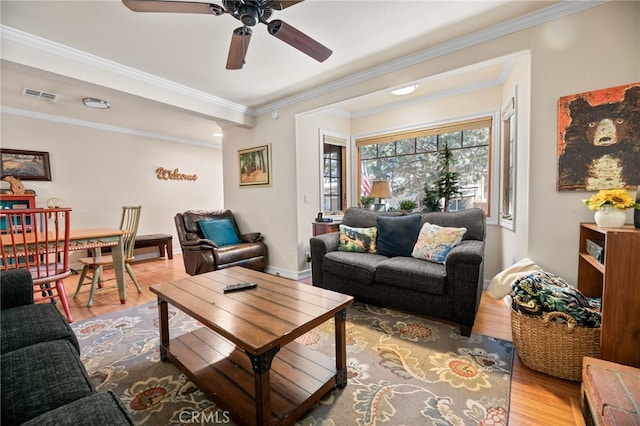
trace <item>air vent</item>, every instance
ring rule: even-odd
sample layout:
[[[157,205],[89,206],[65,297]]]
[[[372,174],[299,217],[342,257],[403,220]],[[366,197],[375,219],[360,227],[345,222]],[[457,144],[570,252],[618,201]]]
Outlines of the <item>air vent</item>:
[[[52,101],[56,101],[57,99],[57,95],[55,94],[45,92],[33,89],[27,88],[23,88],[22,94],[26,96],[37,97],[45,100]]]

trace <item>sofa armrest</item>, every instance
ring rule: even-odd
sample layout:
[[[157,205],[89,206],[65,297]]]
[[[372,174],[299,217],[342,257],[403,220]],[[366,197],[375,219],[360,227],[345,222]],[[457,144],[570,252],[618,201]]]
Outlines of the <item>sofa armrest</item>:
[[[327,253],[338,250],[339,240],[339,232],[332,233],[327,233],[310,238],[311,267],[312,265],[312,285],[320,285],[322,282],[322,274],[324,257]]]
[[[461,263],[474,265],[478,265],[483,262],[484,254],[484,242],[477,240],[463,240],[449,252],[446,259],[447,275],[451,272],[450,268],[454,268],[457,264]]]
[[[28,305],[34,303],[33,286],[32,278],[30,272],[26,269],[13,269],[4,271],[0,275],[0,310],[8,309],[20,306]]]
[[[190,250],[208,249],[217,248],[217,244],[213,241],[206,239],[197,239],[195,240],[186,240],[181,243],[183,249],[186,248]]]
[[[484,273],[484,251],[485,245],[483,241],[477,240],[464,240],[452,250],[448,255],[445,262],[447,275],[448,289],[455,311],[454,316],[458,319],[459,323],[468,327],[469,332],[473,325],[483,289]]]
[[[239,239],[243,242],[247,243],[263,241],[264,239],[260,232],[254,232],[250,233],[240,234]]]

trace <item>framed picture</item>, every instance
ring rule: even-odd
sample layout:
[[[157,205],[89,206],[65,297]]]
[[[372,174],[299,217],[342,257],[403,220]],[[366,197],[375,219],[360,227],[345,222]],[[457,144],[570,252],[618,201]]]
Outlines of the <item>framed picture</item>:
[[[271,186],[271,162],[270,145],[264,145],[238,151],[240,178],[240,187],[257,186]]]
[[[640,183],[640,114],[640,82],[562,97],[558,100],[558,142],[557,146],[558,164],[558,191],[590,191],[604,189],[627,188],[634,187]]]
[[[51,181],[51,175],[49,157],[49,153],[47,152],[8,149],[0,149],[0,178],[4,179],[7,176],[12,176],[24,181],[28,180]]]

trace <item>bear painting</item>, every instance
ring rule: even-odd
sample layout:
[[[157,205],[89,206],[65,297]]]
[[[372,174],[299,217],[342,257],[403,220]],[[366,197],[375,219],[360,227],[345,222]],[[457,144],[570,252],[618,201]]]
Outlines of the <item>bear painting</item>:
[[[640,184],[640,82],[561,98],[558,103],[558,191],[591,190],[627,188]]]

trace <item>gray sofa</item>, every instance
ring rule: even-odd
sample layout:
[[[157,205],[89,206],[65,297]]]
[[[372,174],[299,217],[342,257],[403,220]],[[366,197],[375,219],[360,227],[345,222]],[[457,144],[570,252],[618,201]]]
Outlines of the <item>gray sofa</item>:
[[[100,426],[133,425],[133,422],[119,399],[111,392],[97,393],[80,359],[80,350],[76,336],[64,317],[52,303],[33,304],[33,285],[30,273],[25,268],[2,271],[0,278],[0,309],[1,416],[1,425],[71,425]]]
[[[476,208],[457,212],[434,212],[421,214],[421,225],[426,222],[445,227],[463,227],[468,228],[462,241],[448,253],[445,264],[435,263],[409,256],[399,256],[389,257],[372,253],[357,253],[338,250],[340,234],[336,232],[312,237],[310,243],[313,285],[353,296],[359,301],[411,312],[457,324],[463,336],[469,336],[474,323],[483,287],[483,267],[486,227],[486,217],[482,210]],[[379,212],[357,208],[348,208],[341,223],[351,227],[363,228],[376,227],[378,215],[393,216],[409,214],[404,212]]]

